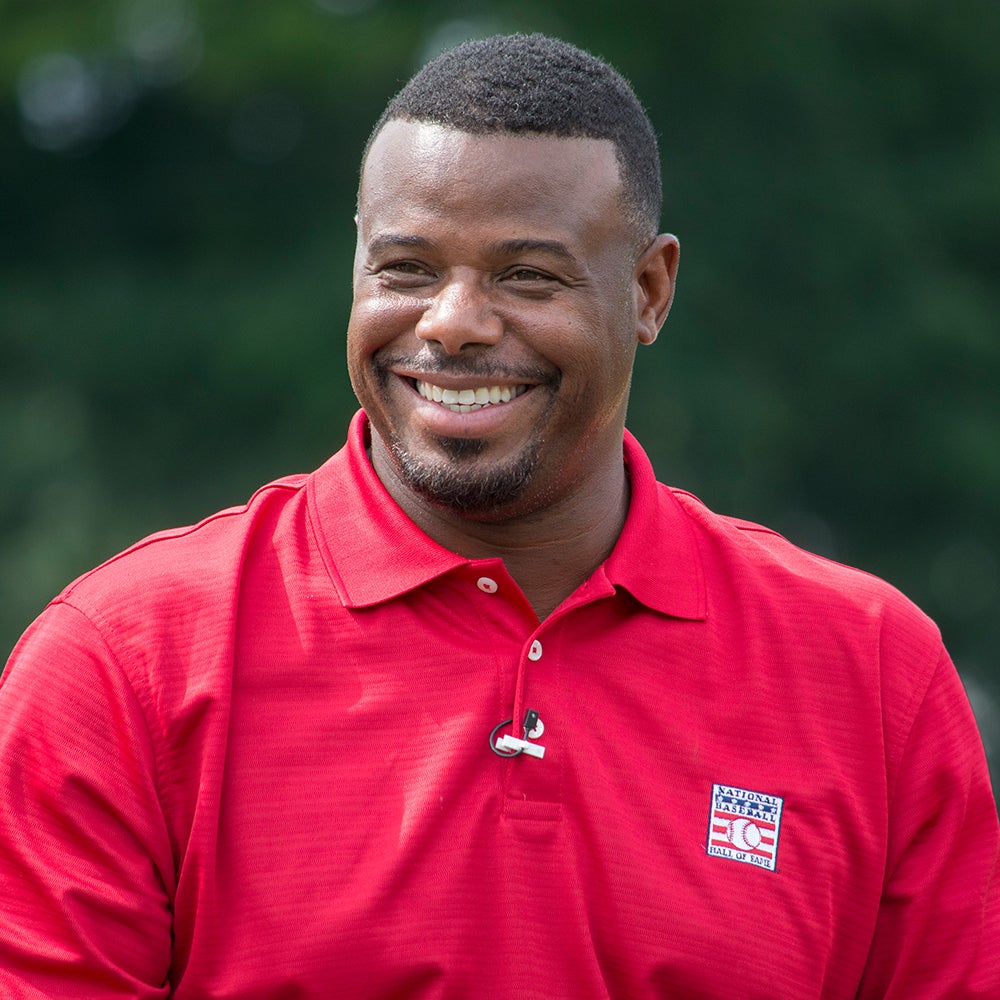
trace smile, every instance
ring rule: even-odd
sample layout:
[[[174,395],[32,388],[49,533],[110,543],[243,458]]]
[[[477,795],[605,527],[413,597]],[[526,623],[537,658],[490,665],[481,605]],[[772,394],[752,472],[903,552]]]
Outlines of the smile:
[[[418,393],[424,398],[457,413],[468,413],[490,406],[506,403],[527,391],[528,385],[504,386],[496,386],[456,389],[444,388],[425,381],[416,380],[415,385]]]

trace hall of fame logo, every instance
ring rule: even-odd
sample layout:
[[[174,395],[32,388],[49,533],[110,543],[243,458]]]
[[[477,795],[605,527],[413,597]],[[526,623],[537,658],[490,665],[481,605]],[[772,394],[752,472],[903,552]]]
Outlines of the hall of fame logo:
[[[706,852],[711,856],[724,857],[770,870],[776,870],[776,858],[784,798],[721,784],[713,784]]]

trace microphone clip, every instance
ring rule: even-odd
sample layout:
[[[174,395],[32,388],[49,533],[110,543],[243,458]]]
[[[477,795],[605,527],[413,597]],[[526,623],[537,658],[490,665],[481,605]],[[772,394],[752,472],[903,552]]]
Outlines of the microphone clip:
[[[513,723],[512,718],[499,723],[491,732],[489,738],[489,745],[492,752],[501,757],[515,757],[524,754],[540,759],[544,757],[545,747],[529,741],[541,737],[544,731],[544,726],[537,711],[528,708],[523,721],[523,738],[517,738],[509,734],[497,738],[497,733],[502,728]]]

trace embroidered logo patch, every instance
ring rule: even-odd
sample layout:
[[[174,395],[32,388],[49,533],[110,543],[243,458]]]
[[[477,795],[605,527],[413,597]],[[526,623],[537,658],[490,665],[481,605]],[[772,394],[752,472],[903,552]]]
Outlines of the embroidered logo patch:
[[[783,798],[726,785],[714,784],[713,789],[706,851],[709,855],[729,858],[744,863],[751,864],[774,871],[776,867],[776,857],[783,804]]]

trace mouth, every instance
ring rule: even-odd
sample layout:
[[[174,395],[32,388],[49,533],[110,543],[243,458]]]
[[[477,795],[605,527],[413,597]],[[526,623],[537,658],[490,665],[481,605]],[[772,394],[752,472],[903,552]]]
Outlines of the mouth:
[[[456,413],[467,413],[507,403],[528,391],[529,386],[525,384],[498,386],[481,386],[461,388],[445,388],[424,380],[413,380],[416,391],[424,398]]]

